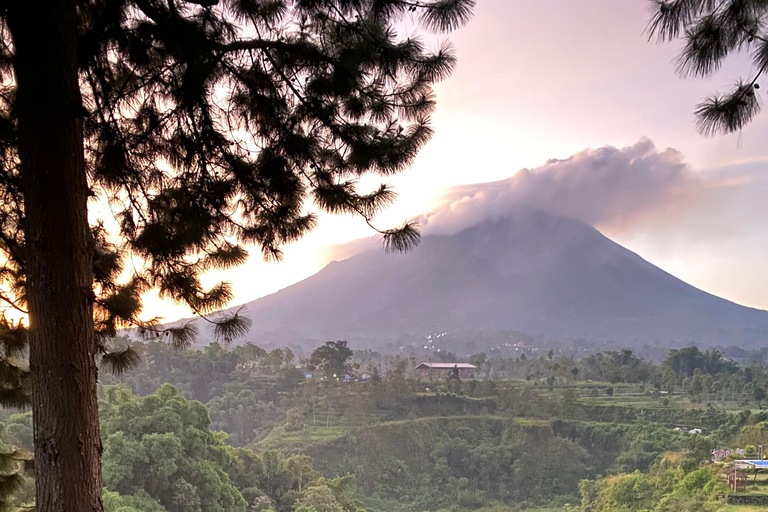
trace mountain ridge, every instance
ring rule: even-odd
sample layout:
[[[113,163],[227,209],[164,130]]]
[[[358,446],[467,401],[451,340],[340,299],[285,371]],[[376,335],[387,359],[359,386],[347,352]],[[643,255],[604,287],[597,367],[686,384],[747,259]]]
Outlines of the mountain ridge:
[[[424,236],[421,245],[408,254],[388,255],[381,251],[368,251],[329,264],[314,275],[270,295],[245,304],[243,312],[253,320],[252,337],[282,338],[285,342],[349,338],[391,338],[406,334],[421,335],[437,332],[486,329],[509,329],[550,339],[584,339],[625,344],[656,342],[694,342],[702,344],[763,344],[768,337],[768,312],[740,305],[708,293],[678,279],[579,221],[535,211],[519,211],[509,216],[486,221],[453,235]]]

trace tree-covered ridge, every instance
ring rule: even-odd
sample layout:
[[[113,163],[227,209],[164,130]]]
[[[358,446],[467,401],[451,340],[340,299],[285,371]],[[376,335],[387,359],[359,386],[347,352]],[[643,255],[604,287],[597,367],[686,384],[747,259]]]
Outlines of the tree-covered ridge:
[[[290,392],[305,380],[305,374],[314,374],[315,378],[348,375],[353,379],[363,377],[376,381],[385,376],[388,382],[395,382],[401,377],[407,380],[415,376],[413,370],[418,363],[428,359],[443,362],[468,361],[478,366],[473,381],[465,385],[465,394],[482,396],[498,382],[519,381],[551,388],[565,387],[581,382],[618,384],[638,383],[657,398],[668,393],[688,395],[699,401],[762,401],[762,393],[768,385],[768,376],[758,354],[746,358],[746,364],[739,364],[718,350],[701,351],[695,346],[670,350],[660,364],[652,363],[628,349],[599,352],[577,356],[553,350],[528,349],[515,357],[488,357],[484,352],[461,357],[449,352],[394,354],[369,350],[343,351],[340,342],[329,342],[310,354],[302,353],[300,347],[296,347],[299,357],[289,348],[266,350],[250,343],[229,350],[215,343],[199,351],[178,352],[155,342],[139,345],[146,359],[137,370],[121,377],[101,376],[104,383],[126,383],[138,394],[152,393],[162,382],[171,382],[187,396],[206,402],[215,396],[222,397],[227,391],[236,395],[245,388],[256,393]],[[333,362],[337,352],[343,357]]]
[[[575,495],[580,479],[590,478],[620,462],[616,454],[624,454],[621,467],[647,469],[650,458],[627,456],[637,449],[626,444],[643,432],[653,433],[642,445],[645,450],[651,444],[657,455],[667,448],[684,448],[683,436],[668,429],[620,427],[608,428],[606,424],[556,423],[540,420],[516,420],[488,415],[400,420],[361,430],[353,430],[348,437],[331,444],[319,444],[307,454],[285,455],[275,451],[256,451],[228,446],[225,434],[212,431],[208,409],[199,401],[187,400],[171,384],[165,384],[153,394],[142,397],[134,395],[126,386],[107,386],[101,403],[104,446],[105,505],[109,511],[198,511],[247,510],[355,512],[365,508],[361,499],[412,502],[417,509],[434,510],[457,503],[464,508],[474,508],[489,502],[540,504],[558,495]],[[30,420],[28,413],[8,419],[5,435],[9,438],[32,440],[22,427]],[[564,469],[568,470],[553,482],[547,475]]]
[[[328,343],[314,354],[295,355],[290,349],[266,350],[251,344],[226,349],[217,343],[198,351],[179,351],[155,342],[138,346],[145,354],[137,369],[118,377],[106,375],[100,392],[107,510],[264,510],[294,512],[314,499],[318,510],[355,512],[361,508],[437,510],[457,506],[463,510],[494,505],[529,507],[556,503],[578,503],[579,481],[605,475],[615,478],[638,471],[651,473],[665,452],[684,452],[688,460],[705,460],[712,448],[768,445],[768,413],[726,412],[722,407],[740,408],[743,401],[718,401],[714,394],[695,395],[679,387],[699,376],[711,376],[714,382],[751,375],[754,383],[763,381],[760,365],[744,368],[716,353],[690,348],[670,351],[668,359],[656,366],[627,351],[596,353],[577,360],[551,352],[540,357],[488,358],[479,353],[469,358],[480,367],[475,380],[421,381],[415,378],[411,358],[365,351],[349,354],[342,343]],[[11,448],[32,448],[31,414],[4,414],[0,438]],[[492,380],[496,366],[527,376],[514,380]],[[670,393],[651,382],[670,371],[676,385]],[[680,426],[703,428],[707,437],[673,430]],[[29,480],[15,502],[31,501]],[[332,376],[342,368],[350,373],[350,383]],[[599,375],[602,380],[582,380],[583,376]]]

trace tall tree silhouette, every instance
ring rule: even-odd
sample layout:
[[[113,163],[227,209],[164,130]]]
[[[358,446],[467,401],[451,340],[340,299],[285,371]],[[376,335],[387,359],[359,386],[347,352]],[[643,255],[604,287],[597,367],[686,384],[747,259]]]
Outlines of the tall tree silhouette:
[[[768,21],[768,4],[760,0],[652,0],[654,10],[648,27],[649,35],[661,42],[683,39],[683,47],[677,60],[677,70],[683,76],[706,77],[718,71],[726,58],[733,53],[740,52],[751,54],[754,71],[749,77],[737,80],[729,92],[715,95],[706,99],[696,107],[697,127],[706,136],[738,131],[751,121],[760,112],[759,87],[758,81],[768,70],[768,33],[765,26]]]
[[[358,181],[369,174],[385,178],[405,169],[432,134],[428,120],[435,103],[431,84],[448,76],[456,60],[447,43],[429,52],[425,32],[446,32],[461,26],[471,15],[473,0],[9,0],[0,4],[2,47],[0,51],[0,234],[2,301],[6,307],[28,313],[38,511],[101,511],[100,442],[96,401],[97,364],[122,372],[137,360],[129,347],[111,347],[109,340],[119,328],[131,325],[185,347],[196,334],[191,326],[162,330],[153,322],[140,322],[141,293],[151,288],[205,316],[223,307],[232,297],[231,285],[224,283],[205,289],[199,279],[205,271],[244,263],[248,244],[258,246],[266,259],[281,259],[281,245],[299,238],[317,224],[316,210],[359,215],[382,235],[386,250],[405,251],[418,243],[418,228],[411,222],[393,230],[375,227],[374,216],[396,196],[386,184],[369,191],[358,190]],[[220,340],[227,342],[247,330],[248,321],[236,313],[210,319]]]

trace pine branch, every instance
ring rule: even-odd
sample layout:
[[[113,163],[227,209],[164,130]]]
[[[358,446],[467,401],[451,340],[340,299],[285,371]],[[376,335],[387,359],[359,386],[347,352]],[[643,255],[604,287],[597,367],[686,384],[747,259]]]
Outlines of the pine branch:
[[[387,230],[382,232],[384,249],[387,253],[404,252],[408,252],[414,249],[420,243],[420,232],[417,221],[406,222],[401,228]]]
[[[191,346],[194,342],[198,335],[198,328],[190,322],[188,322],[180,327],[167,328],[165,332],[166,332],[170,339],[171,344],[174,348],[181,349],[185,349]]]
[[[25,409],[31,405],[30,390],[19,387],[15,388],[8,388],[0,387],[0,406],[8,408]]]
[[[6,358],[11,358],[23,355],[26,351],[28,343],[28,331],[21,321],[17,322],[13,322],[7,319],[4,315],[0,314],[0,343]]]
[[[19,300],[13,300],[6,296],[4,293],[0,292],[0,301],[5,303],[12,308],[17,311],[24,314],[28,314],[28,311],[24,309],[18,305]]]
[[[760,112],[760,104],[755,89],[755,84],[739,82],[732,92],[723,95],[710,98],[698,105],[695,112],[697,119],[697,127],[703,135],[708,136],[731,133],[740,130]]]
[[[252,323],[250,319],[241,315],[243,308],[239,308],[234,314],[227,315],[222,318],[218,319],[214,322],[214,333],[217,341],[227,345],[236,339],[246,334],[250,328]]]
[[[226,269],[241,265],[247,261],[248,253],[244,248],[235,245],[227,244],[226,246],[207,254],[202,264],[205,269]]]
[[[424,9],[419,20],[429,29],[436,32],[447,32],[455,30],[465,25],[471,17],[475,2],[474,0],[435,0],[430,3],[416,3],[411,5]]]
[[[670,41],[680,36],[687,25],[694,19],[695,13],[695,5],[697,2],[689,0],[676,0],[672,1],[664,0],[651,0],[655,7],[651,18],[646,29],[650,39],[656,37],[658,42],[665,42]]]
[[[121,349],[107,352],[102,354],[101,361],[102,368],[114,375],[119,376],[138,366],[141,361],[141,355],[134,347],[128,346]]]

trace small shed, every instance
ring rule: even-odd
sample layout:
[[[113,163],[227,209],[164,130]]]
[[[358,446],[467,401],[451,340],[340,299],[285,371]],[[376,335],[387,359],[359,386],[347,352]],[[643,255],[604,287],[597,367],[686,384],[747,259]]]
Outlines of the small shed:
[[[746,490],[747,478],[748,478],[744,467],[735,463],[726,467],[726,474],[729,487],[735,490]]]

